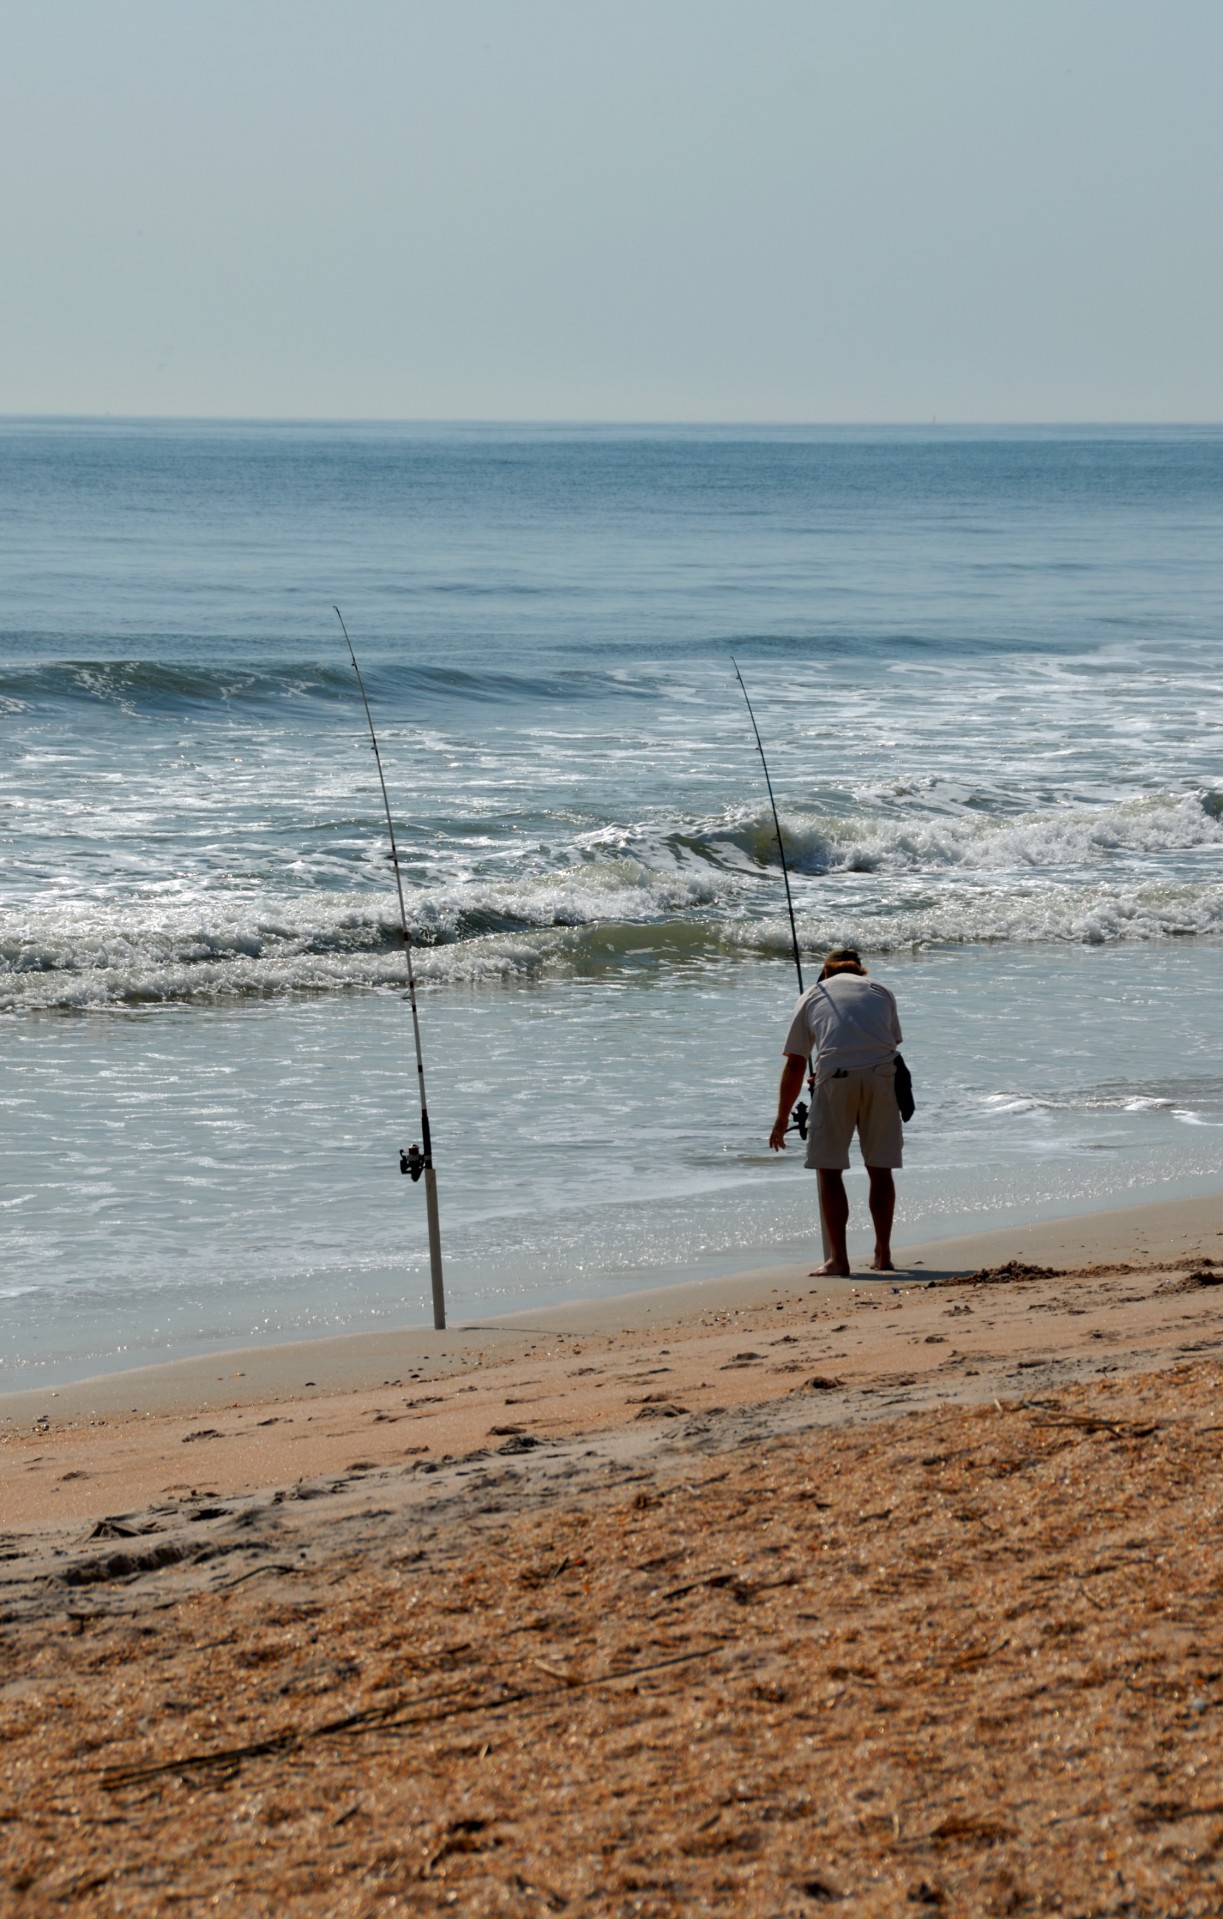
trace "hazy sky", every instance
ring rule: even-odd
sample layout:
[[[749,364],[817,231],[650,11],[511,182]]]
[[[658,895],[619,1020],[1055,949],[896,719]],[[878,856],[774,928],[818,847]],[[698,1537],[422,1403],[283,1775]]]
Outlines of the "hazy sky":
[[[1223,419],[1223,3],[1219,0],[112,0],[0,0],[0,411],[321,417],[803,421]]]

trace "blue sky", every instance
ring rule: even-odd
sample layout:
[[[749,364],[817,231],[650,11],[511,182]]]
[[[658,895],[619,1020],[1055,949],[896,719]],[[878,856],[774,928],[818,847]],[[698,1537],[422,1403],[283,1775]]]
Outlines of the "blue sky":
[[[838,421],[1223,420],[1223,6],[1212,0],[484,0],[0,0],[0,411],[302,417]]]

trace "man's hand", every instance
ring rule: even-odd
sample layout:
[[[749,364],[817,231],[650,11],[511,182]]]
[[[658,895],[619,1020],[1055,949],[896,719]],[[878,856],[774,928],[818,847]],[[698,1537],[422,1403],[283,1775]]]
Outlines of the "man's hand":
[[[785,1150],[785,1142],[791,1110],[800,1093],[809,1062],[807,1057],[786,1053],[779,1086],[777,1116],[769,1140],[770,1149],[774,1151]]]

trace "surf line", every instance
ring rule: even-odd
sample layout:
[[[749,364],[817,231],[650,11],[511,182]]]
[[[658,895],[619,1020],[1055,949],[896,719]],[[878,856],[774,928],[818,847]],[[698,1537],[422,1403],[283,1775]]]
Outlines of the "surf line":
[[[413,946],[407,921],[400,864],[386,783],[369,701],[354,649],[339,607],[333,605],[350,654],[366,717],[384,805],[397,892],[413,1029],[420,1104],[421,1146],[414,1143],[400,1154],[400,1170],[415,1182],[424,1176],[434,1322],[435,1330],[445,1330],[446,1321],[438,1201],[427,1104],[424,1067],[412,953]]]
[[[784,885],[800,997],[805,991],[791,889],[779,818],[770,775],[759,729],[746,686],[736,660],[731,655],[731,661],[746,704],[763,770],[774,822],[775,832]],[[801,1100],[794,1109],[792,1121],[802,1139],[806,1139],[809,1109]],[[825,1261],[830,1257],[831,1244],[820,1193],[820,1221]],[[815,1078],[808,1058],[808,1093],[813,1102],[815,1095]]]

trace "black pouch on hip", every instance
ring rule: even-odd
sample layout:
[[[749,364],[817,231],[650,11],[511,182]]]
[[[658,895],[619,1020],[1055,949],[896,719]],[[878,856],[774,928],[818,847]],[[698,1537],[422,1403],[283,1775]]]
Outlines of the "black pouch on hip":
[[[907,1123],[912,1118],[915,1111],[915,1102],[911,1074],[901,1054],[897,1053],[895,1057],[895,1093],[902,1120]]]

